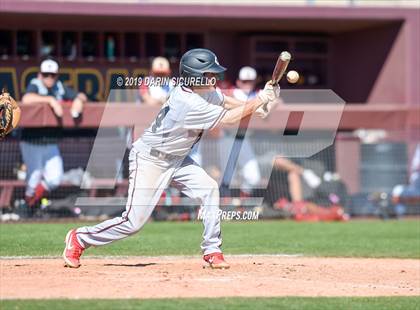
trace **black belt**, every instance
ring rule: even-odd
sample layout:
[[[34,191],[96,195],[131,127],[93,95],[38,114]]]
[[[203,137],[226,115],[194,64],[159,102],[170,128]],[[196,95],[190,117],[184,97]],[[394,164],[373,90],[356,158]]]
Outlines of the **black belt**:
[[[170,160],[168,161],[179,159],[183,156],[181,156],[175,155],[162,152],[154,148],[151,148],[150,153],[150,155],[156,157],[161,160]]]

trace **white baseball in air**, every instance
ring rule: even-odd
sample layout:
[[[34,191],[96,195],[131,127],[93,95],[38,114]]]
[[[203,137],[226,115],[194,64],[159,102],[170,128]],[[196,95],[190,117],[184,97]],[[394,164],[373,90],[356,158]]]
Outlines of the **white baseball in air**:
[[[299,73],[296,71],[292,70],[287,73],[287,78],[288,82],[294,84],[298,82],[299,78]]]

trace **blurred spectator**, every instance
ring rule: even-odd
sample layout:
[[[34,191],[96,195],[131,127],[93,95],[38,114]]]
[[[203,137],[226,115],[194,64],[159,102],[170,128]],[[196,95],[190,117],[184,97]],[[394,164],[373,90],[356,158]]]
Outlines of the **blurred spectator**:
[[[147,85],[146,83],[142,83],[139,90],[140,94],[140,101],[145,104],[152,106],[161,106],[165,102],[170,91],[173,87],[172,83],[161,83],[154,85]],[[171,72],[169,61],[163,57],[157,57],[153,60],[150,72],[150,80],[156,81],[155,77],[156,78],[170,78]]]
[[[236,87],[233,91],[233,97],[237,99],[242,101],[246,101],[252,99],[257,95],[256,86],[257,73],[255,69],[249,66],[245,66],[240,69],[236,83]]]
[[[217,87],[221,90],[223,94],[230,96],[233,96],[234,85],[228,80],[225,78],[222,80],[218,80],[217,83]]]
[[[321,221],[348,221],[350,218],[348,214],[346,214],[342,206],[338,205],[333,205],[329,207],[320,206],[312,202],[305,201],[295,202],[290,203],[287,199],[281,198],[274,206],[276,209],[281,210],[287,215],[291,217],[297,221],[308,221],[312,222]]]
[[[416,149],[411,163],[409,183],[408,185],[396,185],[393,190],[392,194],[395,207],[395,211],[398,216],[403,216],[406,212],[406,207],[411,204],[420,205],[420,142],[416,147]]]
[[[139,88],[140,102],[147,105],[152,106],[162,106],[166,101],[168,97],[169,93],[172,89],[174,85],[168,81],[171,77],[171,73],[170,64],[167,58],[158,56],[154,58],[151,65],[149,77],[149,81],[153,81],[153,84],[146,83],[142,83]],[[162,202],[165,199],[169,201],[176,198],[177,194],[173,194],[170,189],[166,189],[162,194],[161,198]],[[166,82],[158,82],[158,78],[169,78]],[[156,214],[162,213],[159,207],[155,213],[155,216],[161,216]]]
[[[227,143],[221,143],[221,158],[229,161],[226,163],[222,163],[222,167],[226,167],[222,181],[221,195],[225,195],[229,193],[229,187],[235,171],[235,167],[241,169],[242,184],[241,185],[241,195],[244,197],[248,197],[252,195],[253,188],[255,188],[259,183],[261,178],[259,166],[251,144],[245,138],[247,128],[238,128],[232,147],[232,149],[228,150],[226,148]],[[256,86],[257,73],[255,69],[246,65],[240,69],[236,83],[236,87],[232,93],[233,97],[237,99],[245,102],[252,99],[257,95]],[[224,135],[228,135],[227,131]]]
[[[72,60],[76,59],[77,55],[77,46],[75,42],[69,37],[65,37],[64,42],[62,49],[63,56],[66,56],[67,60],[73,61]]]
[[[106,56],[109,61],[115,61],[115,40],[113,36],[112,35],[108,35],[106,41]]]
[[[288,188],[290,196],[292,202],[298,202],[303,201],[303,194],[301,178],[312,188],[314,189],[320,186],[321,182],[321,178],[316,175],[312,170],[306,169],[286,158],[281,157],[277,157],[274,161],[274,168],[283,171],[287,172]]]
[[[55,47],[53,44],[49,44],[43,43],[40,48],[40,55],[43,57],[50,55],[54,53]]]
[[[285,158],[278,157],[274,161],[274,169],[287,172],[288,188],[291,202],[284,197],[280,197],[272,206],[276,209],[281,210],[298,221],[345,221],[349,219],[349,217],[344,211],[343,207],[340,203],[340,200],[334,193],[328,204],[330,206],[323,205],[323,206],[311,201],[305,201],[303,193],[302,179],[307,183],[309,187],[317,191],[324,192],[321,188],[322,180],[315,172],[309,169],[305,169],[301,166]],[[334,173],[328,172],[329,176]],[[326,187],[327,193],[331,194]],[[327,178],[323,177],[327,180],[332,181]]]
[[[27,167],[27,185],[25,195],[25,201],[29,207],[34,207],[44,195],[59,186],[63,172],[63,161],[57,144],[63,130],[59,128],[47,128],[25,128],[22,130],[20,146],[24,162]],[[86,101],[86,96],[81,93],[77,93],[72,89],[68,87],[58,80],[58,75],[59,67],[57,62],[51,59],[42,61],[37,78],[32,79],[27,87],[26,92],[22,99],[22,104],[39,104],[48,103],[52,109],[57,118],[61,119],[63,112],[62,101],[72,100],[71,112],[72,116],[76,119],[81,116],[83,106]]]
[[[234,137],[231,132],[217,128],[209,132],[208,137],[212,139],[218,139],[217,144],[221,158],[220,168],[225,170],[222,176],[220,191],[221,196],[232,196],[229,187],[234,177],[236,167],[238,167],[240,176],[240,195],[244,198],[252,196],[253,189],[260,183],[261,176],[258,163],[252,147],[248,140],[244,140],[247,128],[239,128]],[[218,84],[223,93],[245,102],[257,96],[256,85],[257,71],[248,65],[240,69],[236,83],[236,87],[232,90],[230,82],[226,80]],[[190,157],[199,164],[202,162],[201,153],[201,142],[193,148]]]

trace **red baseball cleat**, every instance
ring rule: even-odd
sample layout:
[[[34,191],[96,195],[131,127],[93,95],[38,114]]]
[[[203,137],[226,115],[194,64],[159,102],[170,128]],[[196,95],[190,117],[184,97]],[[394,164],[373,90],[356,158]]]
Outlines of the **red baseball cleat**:
[[[209,264],[208,265],[208,266],[213,269],[228,269],[231,267],[230,266],[224,259],[224,257],[222,253],[220,253],[216,252],[218,253],[214,253],[208,254],[203,256],[204,261]],[[206,267],[205,265],[204,268]]]
[[[79,268],[81,264],[80,263],[80,257],[83,253],[84,249],[80,244],[78,240],[77,241],[76,230],[74,229],[68,232],[66,236],[65,243],[66,244],[65,248],[63,252],[63,258],[65,262],[65,266],[73,268]]]

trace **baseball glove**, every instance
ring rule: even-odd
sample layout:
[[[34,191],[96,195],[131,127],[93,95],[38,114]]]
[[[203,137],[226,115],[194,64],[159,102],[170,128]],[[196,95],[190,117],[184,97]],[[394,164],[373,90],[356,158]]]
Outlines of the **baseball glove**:
[[[12,129],[16,127],[17,123],[19,120],[19,113],[16,112],[20,109],[19,108],[15,100],[11,97],[9,93],[8,93],[3,90],[0,96],[0,139],[3,139]]]

